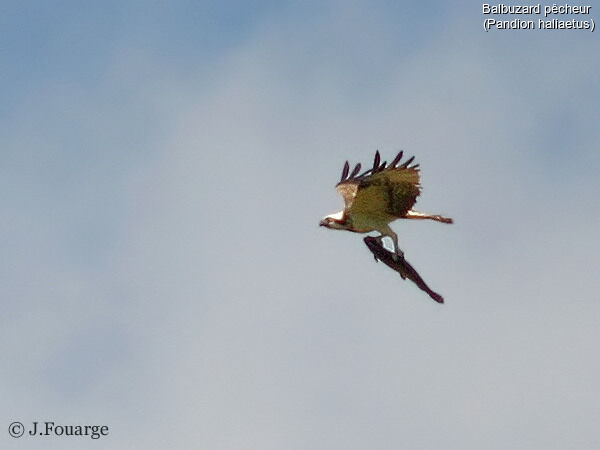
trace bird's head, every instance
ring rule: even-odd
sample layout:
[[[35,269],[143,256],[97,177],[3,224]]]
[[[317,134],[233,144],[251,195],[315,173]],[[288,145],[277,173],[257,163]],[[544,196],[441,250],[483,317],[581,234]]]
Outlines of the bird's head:
[[[343,218],[343,211],[329,215],[325,217],[320,221],[319,225],[322,226],[333,229],[345,229],[347,228],[345,220]]]

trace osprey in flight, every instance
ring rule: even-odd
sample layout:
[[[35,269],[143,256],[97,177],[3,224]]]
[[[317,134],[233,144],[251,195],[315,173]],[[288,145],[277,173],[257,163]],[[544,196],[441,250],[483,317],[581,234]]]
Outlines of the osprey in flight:
[[[340,181],[335,187],[345,200],[345,208],[341,211],[327,216],[321,220],[320,225],[328,228],[363,233],[378,231],[380,236],[365,238],[365,242],[375,257],[400,273],[403,278],[409,278],[425,291],[435,300],[442,303],[442,297],[429,289],[413,268],[408,263],[399,247],[397,234],[388,225],[396,219],[428,219],[451,224],[453,219],[437,215],[425,214],[412,209],[420,192],[419,175],[419,164],[412,164],[414,156],[399,165],[403,155],[401,150],[391,163],[381,162],[380,155],[377,150],[372,167],[360,174],[361,164],[357,164],[351,172],[348,161],[345,163]],[[385,236],[390,237],[394,245],[394,253],[388,252],[382,244]]]

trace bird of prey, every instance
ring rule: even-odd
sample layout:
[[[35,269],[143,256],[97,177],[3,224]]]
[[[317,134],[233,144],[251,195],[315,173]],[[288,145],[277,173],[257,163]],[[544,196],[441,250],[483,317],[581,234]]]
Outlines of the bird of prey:
[[[345,207],[342,211],[326,216],[321,220],[320,225],[328,228],[363,233],[378,231],[380,235],[365,241],[377,259],[396,265],[395,269],[405,278],[400,268],[404,261],[404,256],[398,245],[398,235],[390,228],[389,224],[399,218],[420,220],[427,219],[450,224],[453,220],[444,216],[421,213],[412,209],[420,192],[419,164],[413,164],[414,156],[400,164],[404,151],[400,151],[391,163],[381,162],[380,151],[376,151],[372,168],[361,173],[361,163],[357,164],[351,172],[348,160],[344,166],[341,178],[335,189],[344,197]],[[386,236],[392,239],[394,250],[390,258],[381,252],[383,245],[383,240]],[[374,248],[377,242],[381,249]]]

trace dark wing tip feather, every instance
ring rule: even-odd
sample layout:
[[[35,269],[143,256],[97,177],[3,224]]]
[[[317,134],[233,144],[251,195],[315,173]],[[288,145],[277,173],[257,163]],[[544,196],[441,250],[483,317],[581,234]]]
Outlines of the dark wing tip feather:
[[[401,159],[403,155],[403,151],[401,150],[394,159],[391,163],[390,166],[391,168],[395,168],[398,163]]]
[[[359,172],[361,168],[361,163],[358,163],[353,170],[349,177],[351,179],[355,177]]]
[[[402,164],[401,168],[406,168],[408,167],[410,163],[412,163],[415,157],[413,156],[410,158]]]
[[[356,177],[358,179],[368,176],[372,171],[374,169],[370,168],[372,169],[368,169],[361,174]]]
[[[340,182],[342,182],[347,179],[349,171],[349,164],[347,160],[344,165],[344,166],[341,177]]]
[[[379,167],[380,161],[380,154],[378,150],[377,150],[374,159],[372,171],[375,173]]]

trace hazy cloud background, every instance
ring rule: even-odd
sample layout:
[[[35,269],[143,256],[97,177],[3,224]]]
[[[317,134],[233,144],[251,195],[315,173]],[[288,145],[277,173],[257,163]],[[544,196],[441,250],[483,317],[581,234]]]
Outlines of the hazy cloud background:
[[[596,33],[581,31],[482,31],[481,3],[333,2],[293,4],[104,2],[83,8],[78,2],[7,4],[1,16],[2,59],[0,120],[2,233],[0,342],[3,357],[1,393],[4,427],[14,420],[110,425],[110,435],[96,443],[104,448],[317,449],[466,448],[591,449],[599,447],[600,391],[597,343],[600,338],[599,228],[600,48]],[[369,163],[376,148],[388,159],[402,148],[422,164],[424,189],[418,209],[455,217],[455,225],[398,222],[394,226],[409,260],[448,303],[442,307],[381,264],[375,264],[359,235],[318,229],[319,218],[342,207],[334,186],[345,159]],[[82,448],[93,445],[85,438],[11,438],[5,434],[3,448]]]

